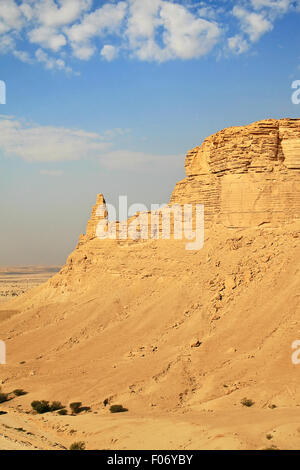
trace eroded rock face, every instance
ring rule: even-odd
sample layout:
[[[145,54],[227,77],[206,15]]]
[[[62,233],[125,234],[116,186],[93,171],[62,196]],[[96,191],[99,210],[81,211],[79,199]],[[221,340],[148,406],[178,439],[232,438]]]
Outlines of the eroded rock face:
[[[96,203],[92,210],[92,213],[87,225],[86,234],[87,239],[91,239],[95,237],[97,229],[99,222],[104,220],[105,222],[108,221],[108,212],[106,206],[106,202],[104,198],[103,194],[98,194],[97,197]]]
[[[300,217],[300,119],[283,119],[260,121],[247,126],[227,128],[205,139],[202,145],[190,151],[187,156],[185,165],[187,177],[177,184],[171,198],[170,204],[204,203],[205,207],[205,217],[207,221],[217,222],[229,227],[246,227],[260,225],[265,223],[278,224],[292,221]]]
[[[241,228],[252,227],[268,224],[275,226],[300,219],[300,119],[290,119],[274,120],[270,119],[253,123],[247,126],[227,128],[205,139],[202,145],[190,151],[187,155],[185,165],[187,177],[176,185],[170,200],[170,205],[204,204],[205,223],[217,223],[226,227]],[[109,223],[104,196],[99,194],[87,227],[87,235],[81,240],[96,238],[106,238],[107,233],[114,227],[114,223]],[[127,232],[129,226],[136,232],[135,236],[143,238],[143,231],[153,238],[153,213],[149,212],[141,215],[137,214],[127,221]],[[162,238],[162,212],[157,230],[157,238]],[[117,223],[115,233],[120,233],[121,225]],[[98,223],[102,220],[102,228]],[[139,229],[135,231],[135,224]]]

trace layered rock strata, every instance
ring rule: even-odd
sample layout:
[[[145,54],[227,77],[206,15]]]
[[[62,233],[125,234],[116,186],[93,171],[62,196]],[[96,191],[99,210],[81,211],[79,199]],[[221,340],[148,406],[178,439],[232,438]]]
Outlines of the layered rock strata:
[[[274,120],[270,119],[261,121],[245,126],[227,128],[205,139],[201,146],[195,148],[188,153],[185,162],[186,178],[177,183],[170,200],[169,206],[181,206],[192,203],[195,215],[195,205],[204,204],[205,224],[216,223],[227,227],[238,228],[253,227],[265,224],[278,225],[300,219],[300,119],[290,119]],[[130,232],[128,238],[166,238],[162,221],[168,214],[169,208],[165,208],[158,214],[151,212],[139,213],[125,222],[125,231]],[[124,223],[109,224],[104,197],[99,194],[87,227],[87,238],[106,238],[106,232],[114,231],[116,238],[124,239]],[[170,233],[174,236],[174,218],[184,220],[180,213],[171,212]]]
[[[202,145],[190,151],[187,156],[185,165],[187,177],[176,185],[171,198],[171,204],[203,203],[205,207],[205,216],[207,221],[218,222],[225,226],[232,227],[248,227],[260,225],[265,223],[278,224],[292,221],[300,217],[300,119],[283,119],[281,120],[267,120],[256,122],[247,126],[227,128],[205,139]]]

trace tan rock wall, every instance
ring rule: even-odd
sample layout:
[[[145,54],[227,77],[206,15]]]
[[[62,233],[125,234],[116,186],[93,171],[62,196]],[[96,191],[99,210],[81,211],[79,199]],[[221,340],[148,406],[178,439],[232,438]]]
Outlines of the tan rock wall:
[[[227,128],[205,139],[202,145],[190,151],[187,155],[185,165],[187,177],[177,183],[170,200],[170,205],[179,204],[205,204],[205,221],[219,223],[227,227],[250,227],[265,224],[277,225],[290,222],[300,217],[300,119],[284,119],[280,120],[264,120],[245,126]],[[107,212],[104,197],[100,193],[87,226],[87,239],[95,238],[99,221],[104,220],[109,232],[113,225],[107,221]],[[145,213],[142,218],[138,214],[127,221],[128,227],[136,225],[143,239],[142,233],[146,224],[151,234],[151,213]],[[162,234],[161,216],[158,230],[159,238]],[[121,226],[117,224],[117,233],[121,231]]]
[[[254,226],[266,223],[277,224],[292,221],[300,217],[300,120],[283,119],[285,120],[267,120],[254,123],[248,126],[228,128],[206,138],[201,147],[197,147],[188,153],[185,166],[187,177],[176,185],[169,203],[203,203],[205,207],[205,217],[207,221],[214,221],[230,227],[241,227]]]
[[[98,194],[96,203],[92,210],[92,213],[87,225],[86,233],[86,237],[89,239],[95,237],[97,228],[99,222],[104,219],[107,220],[108,216],[108,213],[106,207],[106,203],[103,195],[102,194]]]

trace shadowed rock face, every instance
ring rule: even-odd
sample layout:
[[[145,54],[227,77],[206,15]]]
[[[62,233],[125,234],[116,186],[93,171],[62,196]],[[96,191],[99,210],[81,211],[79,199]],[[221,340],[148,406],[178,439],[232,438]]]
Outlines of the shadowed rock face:
[[[171,204],[203,203],[205,207],[205,214],[206,220],[216,222],[228,227],[248,227],[260,225],[266,223],[276,225],[300,218],[300,119],[283,119],[260,121],[247,126],[227,128],[205,139],[202,145],[190,151],[187,156],[185,165],[187,177],[177,184],[171,198]]]

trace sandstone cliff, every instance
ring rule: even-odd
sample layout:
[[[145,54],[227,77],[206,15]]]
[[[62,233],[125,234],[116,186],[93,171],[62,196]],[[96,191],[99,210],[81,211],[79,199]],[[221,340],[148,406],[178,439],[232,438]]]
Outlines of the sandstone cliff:
[[[231,228],[255,227],[265,224],[274,226],[300,219],[300,119],[288,119],[276,120],[268,119],[245,126],[227,128],[205,139],[202,145],[191,150],[187,155],[185,165],[187,177],[176,185],[168,206],[188,204],[204,204],[204,212],[206,224],[219,224]],[[96,231],[99,222],[105,220],[108,231],[112,227],[107,218],[107,212],[103,195],[99,194],[87,227],[86,240],[97,236]],[[139,227],[138,231],[141,235],[147,223],[149,237],[151,236],[152,212],[137,214],[128,220],[128,226],[133,223]],[[153,238],[162,236],[161,219],[164,211],[161,211],[158,231]],[[117,233],[120,227],[117,222]]]
[[[106,202],[104,198],[103,194],[98,194],[97,197],[96,203],[92,210],[91,216],[88,222],[86,231],[86,235],[87,239],[95,237],[97,229],[97,227],[100,221],[103,220],[107,221],[108,215],[108,213],[106,207]]]
[[[247,126],[227,128],[205,139],[202,145],[190,151],[187,156],[185,165],[187,177],[177,184],[171,198],[171,204],[201,203],[205,204],[205,212],[206,220],[220,223],[229,227],[241,227],[256,226],[265,223],[279,224],[300,218],[300,119],[287,119],[275,120],[271,119],[257,122]]]

